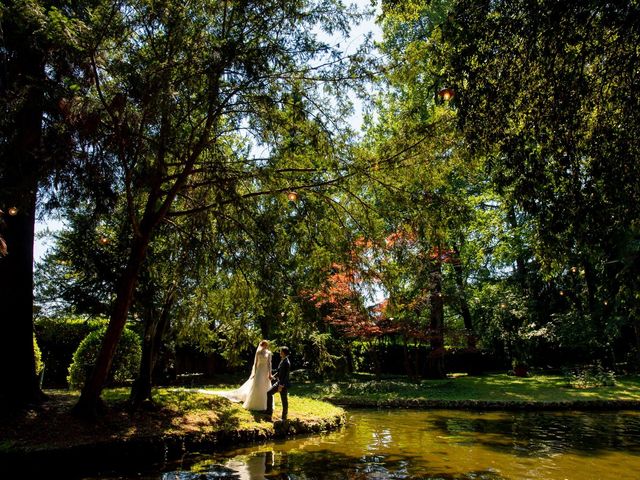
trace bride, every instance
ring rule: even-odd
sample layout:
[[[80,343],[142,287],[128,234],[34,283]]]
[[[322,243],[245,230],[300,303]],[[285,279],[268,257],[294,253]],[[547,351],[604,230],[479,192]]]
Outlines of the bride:
[[[272,352],[268,349],[269,343],[267,340],[261,340],[256,351],[250,377],[244,384],[237,389],[230,392],[220,392],[220,394],[233,401],[242,402],[245,409],[252,410],[266,410],[267,406],[267,392],[271,387]]]

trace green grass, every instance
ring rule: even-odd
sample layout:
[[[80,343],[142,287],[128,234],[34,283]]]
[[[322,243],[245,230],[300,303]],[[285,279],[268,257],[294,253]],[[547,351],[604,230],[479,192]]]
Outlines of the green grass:
[[[128,388],[105,389],[102,394],[106,407],[105,414],[92,421],[73,416],[70,411],[79,398],[80,391],[56,390],[45,390],[48,397],[42,407],[11,412],[0,412],[0,431],[4,434],[0,446],[0,454],[15,450],[33,450],[62,448],[103,442],[112,440],[123,441],[130,439],[214,435],[224,432],[260,439],[271,438],[279,427],[260,413],[245,410],[240,404],[231,402],[225,398],[191,389],[165,387],[154,389],[154,403],[134,412],[127,410]],[[316,432],[340,424],[344,419],[344,409],[313,398],[291,395],[289,403],[289,424],[291,429],[300,432]],[[276,395],[274,419],[280,418],[282,408]]]
[[[179,435],[199,435],[220,432],[253,432],[257,438],[267,438],[273,434],[275,425],[259,413],[245,410],[240,404],[231,402],[225,398],[189,388],[162,388],[154,389],[155,405],[133,413],[126,410],[129,388],[105,389],[103,395],[109,413],[92,424],[70,415],[71,407],[77,402],[79,391],[47,390],[49,398],[42,407],[0,415],[0,429],[3,433],[0,452],[14,449],[53,448],[117,439]],[[536,374],[526,378],[521,378],[499,373],[480,376],[452,375],[442,380],[427,380],[412,382],[403,377],[388,377],[380,380],[370,375],[354,375],[350,380],[321,383],[297,382],[292,386],[289,398],[289,420],[297,431],[320,431],[345,416],[342,409],[328,402],[370,405],[413,405],[420,400],[449,402],[464,401],[509,402],[560,402],[625,400],[640,401],[640,375],[620,376],[615,378],[615,385],[586,388],[570,388],[566,377],[560,375]],[[274,419],[281,415],[280,398],[275,395]],[[211,390],[222,388],[218,385]]]
[[[486,401],[549,402],[625,400],[640,400],[640,375],[617,377],[615,385],[587,388],[572,388],[568,386],[566,377],[559,375],[537,374],[522,378],[499,373],[480,376],[452,375],[442,380],[423,380],[417,383],[398,377],[379,379],[360,375],[352,380],[323,383],[307,383],[293,386],[293,390],[300,394],[313,398],[335,401],[358,398],[369,401],[381,402],[408,399],[454,401]]]
[[[222,397],[201,392],[188,388],[155,388],[153,394],[153,398],[157,408],[173,414],[177,421],[175,429],[176,433],[186,428],[209,432],[225,430],[238,430],[271,428],[272,424],[264,421],[264,416],[256,412],[249,411],[243,408],[241,404],[232,402]],[[344,415],[344,410],[327,402],[312,398],[289,395],[289,418],[305,423],[317,422],[325,419]],[[103,392],[103,398],[107,403],[116,404],[127,401],[129,390],[124,388],[118,389],[108,389]],[[281,405],[277,394],[274,403],[274,418],[279,418],[281,414]]]

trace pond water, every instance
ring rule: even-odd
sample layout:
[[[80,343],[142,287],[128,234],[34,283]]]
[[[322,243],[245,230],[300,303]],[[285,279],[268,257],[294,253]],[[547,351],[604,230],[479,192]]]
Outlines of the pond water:
[[[173,464],[165,465],[162,472],[132,476],[103,476],[98,478],[135,478],[171,480],[201,480],[213,478],[258,479],[491,479],[610,479],[623,480],[640,477],[640,411],[602,412],[497,412],[386,410],[349,410],[347,426],[337,432],[264,444],[216,454],[192,454]]]

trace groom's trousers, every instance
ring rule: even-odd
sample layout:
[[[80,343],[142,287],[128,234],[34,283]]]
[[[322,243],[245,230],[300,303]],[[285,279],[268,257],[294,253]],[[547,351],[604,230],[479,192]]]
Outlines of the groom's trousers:
[[[283,387],[281,392],[280,390],[280,394],[282,405],[282,419],[283,421],[287,419],[288,411],[288,391],[286,387]],[[278,392],[280,385],[276,384],[273,387],[267,391],[267,415],[271,415],[273,412],[273,395]]]

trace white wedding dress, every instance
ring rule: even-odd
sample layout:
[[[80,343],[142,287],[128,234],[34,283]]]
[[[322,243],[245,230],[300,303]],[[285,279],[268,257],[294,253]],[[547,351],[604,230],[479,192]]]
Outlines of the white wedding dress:
[[[266,348],[258,348],[256,352],[251,374],[248,380],[241,386],[237,389],[229,392],[216,392],[234,402],[242,402],[245,409],[252,410],[266,410],[267,406],[267,392],[271,387],[270,375],[272,364],[272,353]]]

